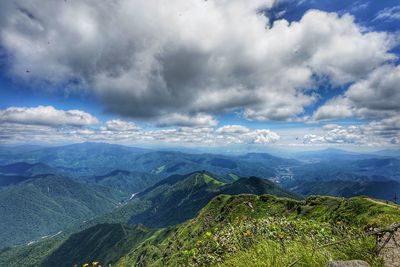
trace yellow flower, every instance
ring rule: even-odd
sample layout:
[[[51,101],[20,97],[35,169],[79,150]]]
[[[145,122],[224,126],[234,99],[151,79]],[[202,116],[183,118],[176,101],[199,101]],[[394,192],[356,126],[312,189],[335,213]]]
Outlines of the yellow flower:
[[[278,234],[278,238],[283,239],[285,237],[285,233],[282,232]]]
[[[251,233],[248,229],[244,234],[244,236],[250,236],[251,234]]]
[[[212,233],[208,231],[204,234],[208,237],[211,237],[212,235]]]
[[[87,263],[83,264],[83,267],[88,267],[89,265],[90,264]]]
[[[100,263],[98,262],[92,262],[93,267],[94,266],[96,266]]]

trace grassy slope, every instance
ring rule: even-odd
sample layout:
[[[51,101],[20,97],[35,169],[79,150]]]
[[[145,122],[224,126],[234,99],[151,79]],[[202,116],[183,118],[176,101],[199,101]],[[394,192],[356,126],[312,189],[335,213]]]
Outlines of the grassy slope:
[[[285,197],[296,197],[296,196],[281,188],[275,184],[267,180],[254,177],[246,178],[242,178],[230,184],[226,184],[222,182],[215,176],[207,172],[196,172],[186,175],[175,175],[162,181],[138,195],[138,198],[152,202],[152,208],[145,211],[132,217],[128,223],[135,224],[141,223],[150,227],[164,227],[181,223],[196,216],[199,210],[205,206],[212,198],[220,194],[241,194],[245,193],[250,194],[272,194]]]
[[[248,193],[260,194],[267,193],[274,193],[283,196],[292,196],[291,194],[268,181],[254,177],[250,178],[242,178],[232,184],[225,184],[210,174],[205,172],[197,172],[189,175],[179,176],[174,176],[164,181],[160,182],[155,186],[146,191],[141,195],[141,199],[134,199],[110,213],[91,219],[64,231],[55,238],[54,244],[45,246],[40,242],[29,247],[35,252],[26,257],[26,253],[27,247],[18,247],[7,253],[0,254],[0,263],[9,261],[13,259],[13,255],[25,255],[26,261],[33,266],[37,266],[38,258],[34,255],[47,255],[48,253],[40,250],[44,248],[57,249],[60,243],[59,240],[66,241],[72,233],[76,233],[94,226],[97,224],[112,223],[126,223],[134,218],[141,219],[148,226],[155,222],[161,223],[163,227],[177,223],[181,223],[188,219],[195,217],[199,210],[206,205],[215,196],[221,193],[231,194]]]
[[[205,266],[209,265],[232,266],[244,266],[251,262],[255,266],[287,266],[298,259],[298,266],[325,266],[330,259],[362,259],[367,261],[373,266],[382,266],[382,261],[374,255],[375,243],[373,238],[362,236],[363,229],[368,226],[386,226],[394,222],[400,221],[400,209],[396,206],[389,206],[360,197],[348,199],[344,199],[329,197],[311,197],[304,201],[281,199],[266,195],[262,196],[247,195],[233,196],[220,195],[208,204],[195,219],[188,221],[177,227],[159,232],[120,260],[121,266],[181,266],[186,265]],[[323,247],[319,246],[349,237],[353,238],[338,245]]]

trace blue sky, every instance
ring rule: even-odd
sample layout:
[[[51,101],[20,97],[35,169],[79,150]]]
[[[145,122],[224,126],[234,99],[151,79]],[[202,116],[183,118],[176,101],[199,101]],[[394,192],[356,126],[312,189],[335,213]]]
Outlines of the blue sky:
[[[40,7],[34,2],[14,1],[0,3],[0,106],[0,142],[6,144],[33,143],[52,144],[97,141],[130,144],[224,147],[228,146],[291,147],[302,149],[313,147],[346,147],[354,149],[398,148],[400,141],[400,92],[399,44],[400,6],[398,1],[258,0],[250,1],[179,1],[166,5],[154,0],[144,4],[139,1],[120,0],[91,5],[88,1],[44,1]]]

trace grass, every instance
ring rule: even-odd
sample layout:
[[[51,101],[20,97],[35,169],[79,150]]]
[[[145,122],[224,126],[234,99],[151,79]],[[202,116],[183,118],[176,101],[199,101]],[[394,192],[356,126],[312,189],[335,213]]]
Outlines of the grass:
[[[326,266],[330,260],[346,260],[355,259],[364,260],[374,267],[384,266],[382,261],[375,253],[375,237],[365,235],[364,228],[371,226],[377,226],[382,227],[400,220],[400,214],[397,207],[392,207],[373,202],[361,197],[349,199],[345,199],[329,197],[312,197],[302,201],[274,197],[267,195],[260,196],[248,195],[232,196],[220,195],[208,204],[195,219],[186,222],[179,226],[159,231],[151,240],[147,240],[120,260],[120,266],[257,266],[286,267],[296,261],[296,266]]]

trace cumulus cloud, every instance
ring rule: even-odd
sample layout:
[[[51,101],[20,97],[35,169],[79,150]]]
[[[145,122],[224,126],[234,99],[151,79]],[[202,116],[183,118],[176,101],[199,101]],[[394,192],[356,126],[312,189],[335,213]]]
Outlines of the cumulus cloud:
[[[164,127],[173,125],[191,127],[209,127],[216,126],[219,122],[211,116],[211,115],[199,113],[192,116],[183,114],[176,113],[172,113],[161,117],[158,119],[157,124],[159,126]]]
[[[317,135],[313,134],[305,135],[303,139],[303,143],[307,144],[318,143],[323,143],[346,144],[366,144],[366,135],[365,135],[362,127],[352,125],[347,127],[338,125],[330,125],[330,127],[324,129],[326,130],[324,135]]]
[[[348,99],[341,96],[332,99],[320,107],[315,111],[313,115],[312,120],[321,120],[330,119],[345,118],[350,117],[354,115],[354,111],[353,111]]]
[[[259,9],[270,8],[275,2],[271,0],[243,1],[216,1],[182,0],[163,2],[154,0],[74,1],[27,1],[17,0],[1,6],[0,35],[1,44],[13,59],[10,68],[11,73],[29,81],[40,80],[52,83],[67,83],[71,80],[78,81],[82,87],[89,90],[99,98],[107,111],[126,116],[147,118],[171,115],[178,125],[188,124],[183,116],[192,116],[197,113],[218,114],[233,110],[241,110],[246,118],[258,120],[284,120],[301,114],[307,106],[315,101],[315,96],[306,90],[314,85],[313,75],[327,76],[333,84],[341,84],[358,80],[383,63],[395,57],[389,52],[393,45],[392,37],[386,33],[368,32],[355,24],[353,16],[312,10],[306,13],[299,21],[290,23],[285,20],[278,20],[272,25]],[[27,68],[31,72],[26,75]]]
[[[359,81],[351,86],[345,95],[353,104],[361,115],[367,116],[379,116],[380,114],[389,115],[400,111],[400,92],[399,88],[400,80],[400,66],[386,65],[375,70],[365,79]]]
[[[10,107],[6,109],[0,111],[0,123],[11,123],[33,125],[63,126],[81,126],[94,124],[98,123],[97,118],[86,112],[79,110],[58,110],[51,106],[40,106],[36,107]]]
[[[116,120],[112,120],[108,121],[105,123],[105,127],[101,128],[104,130],[115,131],[123,131],[121,132],[129,131],[133,131],[138,129],[138,126],[134,123],[125,121],[117,119]]]
[[[400,116],[399,114],[380,120],[374,120],[366,124],[345,126],[333,124],[324,125],[322,134],[307,134],[303,136],[303,144],[325,144],[329,143],[338,144],[352,144],[373,146],[388,145],[394,145],[399,144],[400,136]]]
[[[261,144],[274,143],[280,140],[280,135],[274,132],[267,129],[250,129],[244,126],[240,125],[226,125],[215,130],[218,136],[217,138],[229,140],[230,143],[248,143]]]
[[[217,129],[217,133],[224,134],[245,134],[249,132],[250,130],[250,129],[244,126],[240,125],[226,125]]]
[[[344,95],[336,97],[317,109],[313,116],[314,120],[350,117],[352,116],[366,118],[385,118],[390,117],[400,112],[400,91],[398,87],[400,83],[400,66],[390,65],[384,65],[374,70],[366,77],[351,85]]]
[[[37,125],[30,125],[7,123],[3,124],[0,130],[0,143],[71,143],[87,141],[97,141],[128,144],[134,144],[138,143],[143,144],[189,144],[195,146],[222,146],[234,144],[269,144],[277,142],[280,138],[279,134],[267,129],[252,129],[242,126],[243,130],[229,131],[224,131],[220,128],[208,127],[186,127],[163,129],[145,129],[139,128],[132,123],[120,120],[107,121],[103,126],[97,128],[79,127],[57,127]],[[229,129],[238,128],[238,125],[231,126],[227,125],[224,129]]]

